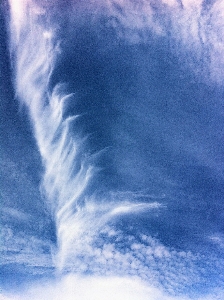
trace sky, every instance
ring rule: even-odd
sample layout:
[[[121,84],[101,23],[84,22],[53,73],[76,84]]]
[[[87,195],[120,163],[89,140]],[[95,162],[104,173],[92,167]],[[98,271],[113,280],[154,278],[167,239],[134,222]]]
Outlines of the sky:
[[[224,298],[224,222],[224,146],[223,142],[224,114],[223,100],[224,92],[224,2],[220,0],[90,0],[84,1],[66,0],[3,0],[0,5],[0,49],[1,181],[1,258],[0,267],[1,289],[0,300],[52,299],[85,300],[121,299],[134,300],[220,300]]]

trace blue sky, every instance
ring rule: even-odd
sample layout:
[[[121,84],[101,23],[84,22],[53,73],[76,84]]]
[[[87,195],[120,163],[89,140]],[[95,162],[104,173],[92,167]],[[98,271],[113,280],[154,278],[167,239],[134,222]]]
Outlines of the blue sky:
[[[1,3],[1,146],[1,257],[1,269],[2,299],[62,299],[108,299],[116,294],[116,299],[189,299],[223,299],[224,236],[223,227],[224,166],[223,161],[223,106],[224,46],[223,39],[224,9],[222,1],[166,1],[89,1],[85,3],[74,1],[11,0]]]

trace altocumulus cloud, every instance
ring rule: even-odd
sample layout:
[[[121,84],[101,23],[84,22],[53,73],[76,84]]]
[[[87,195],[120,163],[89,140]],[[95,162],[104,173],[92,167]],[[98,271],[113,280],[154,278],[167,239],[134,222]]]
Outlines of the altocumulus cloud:
[[[73,255],[70,254],[64,264],[66,270],[70,272],[82,274],[93,274],[97,276],[110,276],[131,277],[138,278],[148,284],[159,287],[170,295],[184,295],[191,294],[192,287],[192,295],[196,300],[195,289],[197,289],[200,295],[200,290],[206,283],[206,278],[212,274],[221,273],[222,266],[222,262],[215,258],[205,258],[198,254],[194,254],[189,251],[178,251],[172,248],[166,247],[156,239],[146,235],[137,233],[133,234],[114,229],[114,227],[105,226],[96,234],[85,232],[84,236],[77,236],[71,245],[70,252],[73,248]],[[219,279],[221,284],[223,276],[219,275]]]

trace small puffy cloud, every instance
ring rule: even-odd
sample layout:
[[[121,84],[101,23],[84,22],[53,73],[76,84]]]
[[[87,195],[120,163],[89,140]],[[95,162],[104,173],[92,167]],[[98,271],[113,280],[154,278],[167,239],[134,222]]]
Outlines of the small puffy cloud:
[[[157,239],[147,235],[135,232],[127,234],[121,230],[116,230],[116,227],[105,225],[99,231],[94,233],[89,231],[73,240],[66,252],[59,252],[55,261],[61,260],[62,264],[61,269],[70,272],[84,275],[87,274],[93,274],[100,277],[105,276],[135,277],[145,282],[150,282],[151,285],[159,287],[168,294],[173,296],[186,294],[190,291],[199,295],[202,293],[207,293],[215,286],[220,286],[222,281],[221,270],[224,262],[215,257],[211,258],[207,257],[206,260],[200,254],[196,254],[189,251],[178,251],[164,245]],[[215,282],[212,283],[207,279],[215,276]]]

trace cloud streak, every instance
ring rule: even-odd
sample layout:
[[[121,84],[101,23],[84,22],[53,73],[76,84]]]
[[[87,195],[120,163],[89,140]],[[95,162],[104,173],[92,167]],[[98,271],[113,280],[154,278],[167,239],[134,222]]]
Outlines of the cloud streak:
[[[42,190],[56,224],[58,249],[60,258],[57,264],[62,270],[64,266],[64,260],[68,259],[73,241],[82,233],[91,229],[95,234],[99,227],[115,215],[159,207],[152,204],[133,204],[127,201],[123,203],[116,204],[120,199],[114,199],[102,209],[96,202],[98,196],[88,191],[89,183],[98,171],[95,166],[95,162],[100,153],[90,153],[87,147],[88,141],[88,136],[84,136],[75,129],[74,133],[71,129],[76,127],[76,123],[82,116],[77,114],[70,115],[66,113],[67,107],[76,101],[76,94],[67,92],[66,85],[59,83],[51,88],[51,75],[54,69],[57,59],[60,54],[60,41],[57,41],[57,33],[53,23],[48,26],[46,11],[30,1],[22,1],[18,3],[11,0],[11,53],[14,58],[15,78],[15,85],[17,94],[20,101],[27,106],[31,120],[35,137],[45,170],[42,183]]]
[[[53,30],[49,30],[45,28],[44,23],[39,22],[37,18],[45,12],[35,6],[32,2],[20,2],[10,1],[11,6],[12,28],[16,27],[15,36],[13,29],[11,39],[12,49],[15,59],[14,65],[16,70],[16,89],[19,99],[28,107],[37,143],[43,162],[46,171],[43,178],[43,191],[49,204],[48,205],[57,224],[58,238],[58,243],[60,246],[64,237],[60,234],[64,232],[61,228],[75,211],[78,200],[82,195],[86,188],[90,179],[94,172],[94,167],[88,162],[89,158],[84,159],[83,147],[82,148],[83,140],[72,136],[69,129],[71,123],[74,123],[77,116],[72,116],[64,117],[63,112],[68,102],[73,100],[73,94],[66,94],[62,92],[62,86],[58,83],[51,92],[49,86],[49,81],[54,62],[55,57],[58,51],[58,45],[53,46],[53,39],[54,35]]]

